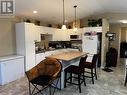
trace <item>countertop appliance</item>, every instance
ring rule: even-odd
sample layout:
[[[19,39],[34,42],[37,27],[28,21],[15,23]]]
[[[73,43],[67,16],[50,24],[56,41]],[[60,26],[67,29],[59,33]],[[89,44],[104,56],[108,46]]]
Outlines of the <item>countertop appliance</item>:
[[[70,40],[81,40],[81,35],[70,35]]]

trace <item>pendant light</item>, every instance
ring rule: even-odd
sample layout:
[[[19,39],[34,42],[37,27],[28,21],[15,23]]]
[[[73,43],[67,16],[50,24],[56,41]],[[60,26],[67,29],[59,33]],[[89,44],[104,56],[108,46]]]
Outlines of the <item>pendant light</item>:
[[[65,23],[65,17],[64,4],[64,0],[63,1],[63,24],[61,29],[66,30],[67,29]]]
[[[76,11],[77,5],[74,6],[75,12],[75,18],[73,31],[77,31],[76,19]]]

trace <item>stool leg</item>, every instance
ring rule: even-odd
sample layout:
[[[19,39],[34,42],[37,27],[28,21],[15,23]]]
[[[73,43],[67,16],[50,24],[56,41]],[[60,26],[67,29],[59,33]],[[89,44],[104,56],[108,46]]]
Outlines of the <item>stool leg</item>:
[[[82,75],[78,74],[78,81],[79,91],[81,94],[81,88],[80,77]]]
[[[126,75],[124,86],[126,86],[127,78],[127,72]]]
[[[93,69],[91,69],[91,72],[92,82],[94,85],[94,80]]]
[[[70,83],[72,83],[72,73],[70,73]]]
[[[96,66],[95,68],[95,77],[97,81],[97,77]]]
[[[83,73],[83,78],[84,86],[86,86],[85,78],[84,71]]]
[[[66,87],[67,77],[67,72],[63,72],[65,73],[64,80],[64,89]]]

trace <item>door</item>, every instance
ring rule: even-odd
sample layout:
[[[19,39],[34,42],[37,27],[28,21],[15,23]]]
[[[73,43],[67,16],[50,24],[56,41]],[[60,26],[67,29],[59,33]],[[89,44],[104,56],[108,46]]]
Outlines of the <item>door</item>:
[[[98,40],[97,47],[97,52],[99,55],[98,62],[97,66],[100,67],[101,65],[101,51],[102,39],[102,33],[97,33]]]

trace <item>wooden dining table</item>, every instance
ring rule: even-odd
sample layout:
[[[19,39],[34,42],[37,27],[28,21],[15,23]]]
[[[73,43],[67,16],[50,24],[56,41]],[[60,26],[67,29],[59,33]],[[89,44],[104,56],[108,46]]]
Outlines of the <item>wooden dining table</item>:
[[[63,67],[62,69],[61,76],[61,89],[64,88],[64,69],[71,65],[78,65],[79,63],[79,61],[81,57],[86,55],[88,53],[77,51],[71,51],[67,52],[63,52],[56,54],[48,56],[46,57],[49,58],[55,58],[59,60],[62,64],[62,68]],[[60,88],[59,86],[58,88]]]

